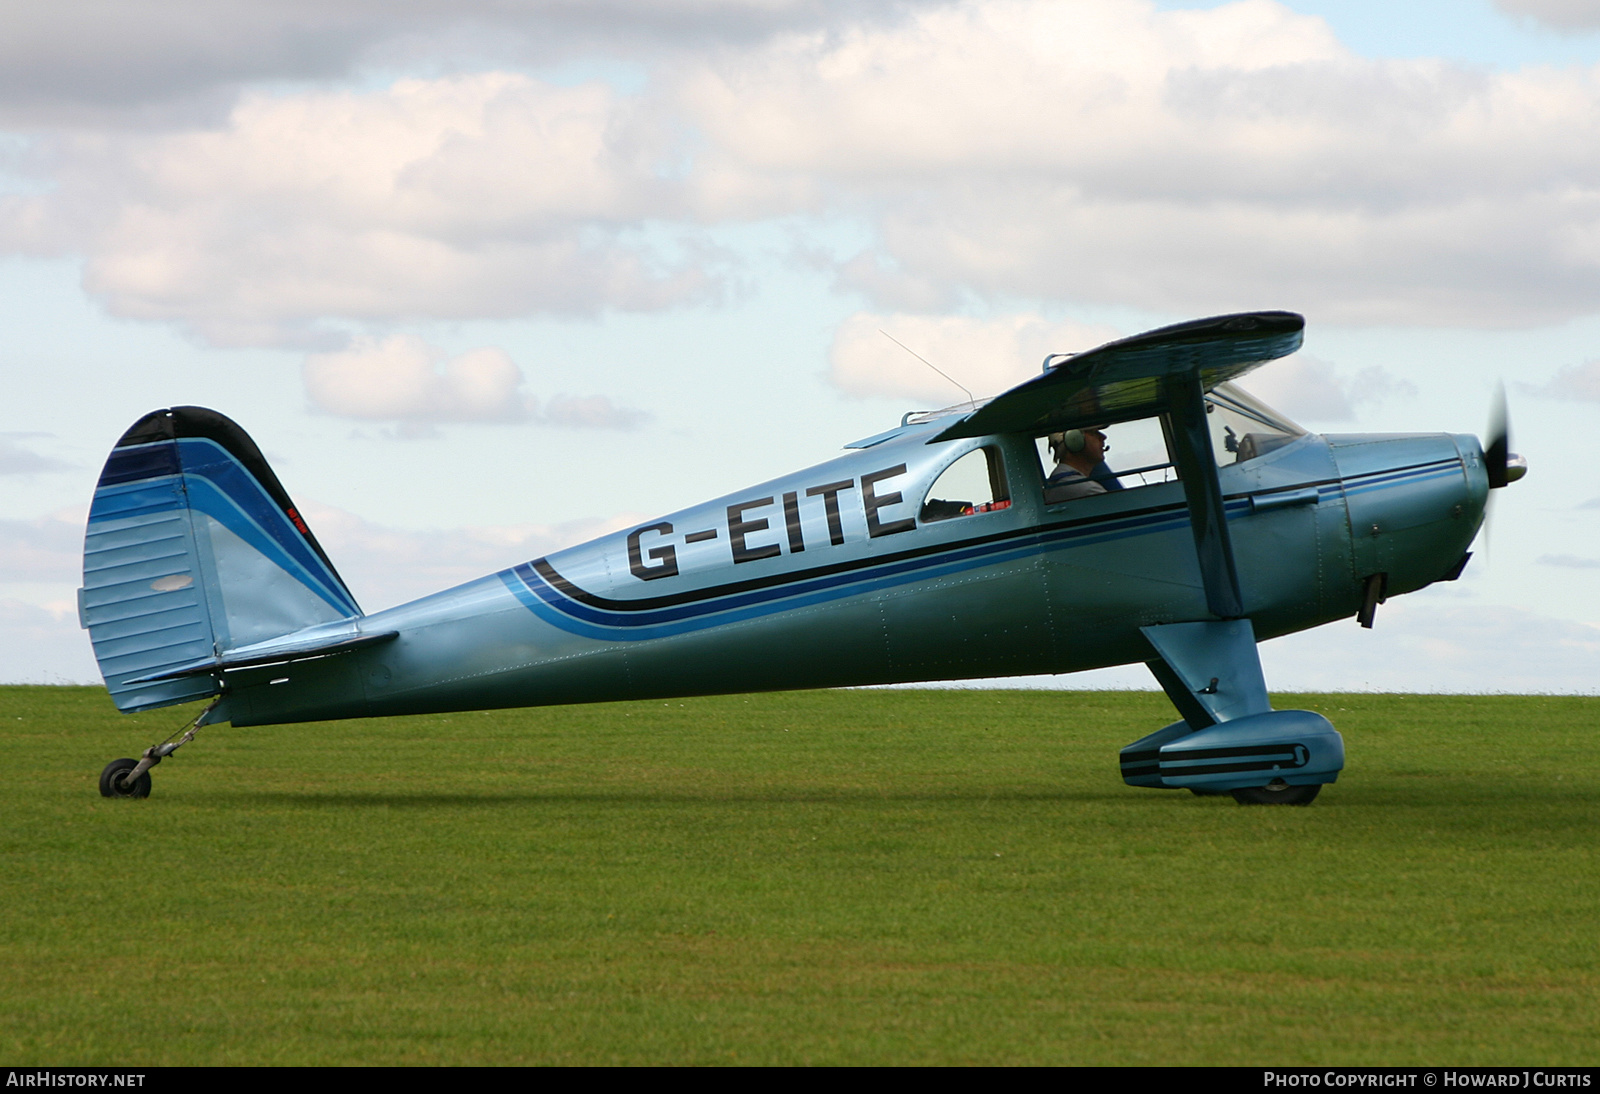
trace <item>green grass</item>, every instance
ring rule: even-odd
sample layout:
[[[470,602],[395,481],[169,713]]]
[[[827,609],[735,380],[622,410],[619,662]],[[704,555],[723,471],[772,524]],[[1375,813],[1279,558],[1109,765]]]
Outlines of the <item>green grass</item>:
[[[168,734],[183,712],[122,718],[97,688],[0,687],[0,737],[10,786],[0,825],[0,1062],[19,1064],[368,1063],[836,1063],[1589,1064],[1600,1061],[1599,699],[1562,697],[1275,696],[1276,706],[1321,709],[1345,734],[1350,766],[1311,808],[1254,807],[1121,785],[1115,750],[1173,717],[1160,695],[967,691],[816,692],[246,729],[213,727],[156,771],[149,801],[104,801],[95,790],[99,768]]]

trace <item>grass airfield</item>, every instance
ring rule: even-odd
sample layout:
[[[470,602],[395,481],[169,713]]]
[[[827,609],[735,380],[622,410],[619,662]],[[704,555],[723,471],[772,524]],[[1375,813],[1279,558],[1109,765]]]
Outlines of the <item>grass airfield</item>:
[[[100,688],[0,687],[0,734],[9,774],[0,840],[0,1059],[10,1065],[313,1064],[1594,1064],[1600,1060],[1600,698],[1277,694],[1274,705],[1323,711],[1345,735],[1349,767],[1311,808],[1257,807],[1121,785],[1116,749],[1174,718],[1159,693],[852,691],[726,697],[244,729],[212,726],[156,771],[149,801],[105,801],[95,789],[100,767],[168,735],[185,712],[120,717]]]

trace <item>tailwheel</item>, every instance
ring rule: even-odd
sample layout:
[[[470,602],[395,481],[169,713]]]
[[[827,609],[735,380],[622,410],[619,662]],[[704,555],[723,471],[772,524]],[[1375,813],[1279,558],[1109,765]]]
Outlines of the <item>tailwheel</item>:
[[[100,795],[109,798],[147,798],[151,791],[150,769],[194,738],[197,731],[222,702],[220,694],[201,711],[199,715],[181,729],[169,735],[166,741],[146,748],[140,759],[122,758],[114,760],[103,769],[99,782]]]
[[[1309,805],[1320,794],[1321,784],[1291,786],[1280,779],[1262,787],[1232,789],[1231,794],[1238,803],[1248,805],[1256,804],[1271,805]]]
[[[142,799],[150,796],[152,781],[148,770],[140,772],[131,781],[127,777],[139,767],[139,761],[131,758],[120,758],[110,762],[103,770],[100,776],[99,787],[102,796],[108,798],[123,798]]]

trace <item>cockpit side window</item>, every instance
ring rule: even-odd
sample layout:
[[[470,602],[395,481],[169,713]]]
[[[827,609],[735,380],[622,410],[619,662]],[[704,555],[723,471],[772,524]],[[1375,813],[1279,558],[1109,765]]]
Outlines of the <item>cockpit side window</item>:
[[[1044,483],[1044,502],[1050,505],[1096,495],[1173,481],[1177,478],[1161,417],[1154,417],[1114,423],[1099,429],[1089,428],[1036,437]],[[1088,458],[1096,453],[1101,457],[1097,462]]]
[[[1179,477],[1171,454],[1173,450],[1166,415],[1154,415],[1146,418],[1090,425],[1036,437],[1043,481],[1043,501],[1048,505],[1176,481]],[[1205,395],[1206,421],[1219,467],[1258,458],[1303,436],[1306,431],[1233,384],[1221,383]]]
[[[919,520],[924,523],[1007,509],[1011,505],[1000,451],[995,446],[986,446],[966,453],[945,469],[929,490],[919,513]]]

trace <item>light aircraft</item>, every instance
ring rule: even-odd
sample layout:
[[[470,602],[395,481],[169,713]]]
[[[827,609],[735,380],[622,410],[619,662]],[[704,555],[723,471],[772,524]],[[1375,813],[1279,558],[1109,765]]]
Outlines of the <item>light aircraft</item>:
[[[1354,616],[1368,627],[1384,599],[1460,575],[1492,489],[1521,477],[1526,462],[1509,454],[1503,420],[1484,447],[1473,435],[1312,435],[1243,392],[1232,381],[1301,347],[1304,318],[1271,311],[1194,320],[1045,361],[1042,374],[990,400],[906,415],[896,427],[850,444],[838,458],[387,610],[364,614],[255,445],[228,417],[196,406],[158,410],[138,420],[115,445],[97,485],[87,531],[79,609],[114,704],[125,713],[212,698],[193,723],[143,753],[108,764],[99,783],[106,797],[147,797],[151,768],[209,724],[251,725],[583,702],[1058,673],[1144,661],[1181,717],[1120,751],[1121,775],[1130,785],[1232,795],[1244,803],[1306,804],[1343,769],[1343,738],[1319,713],[1270,708],[1256,642]],[[1128,455],[1062,476],[1041,453],[1046,436],[1064,461],[1111,441]]]

